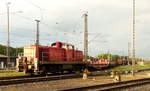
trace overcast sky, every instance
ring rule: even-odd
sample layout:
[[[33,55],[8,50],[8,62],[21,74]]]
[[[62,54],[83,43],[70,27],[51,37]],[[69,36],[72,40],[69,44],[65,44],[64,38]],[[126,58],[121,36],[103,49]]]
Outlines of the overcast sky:
[[[56,41],[61,41],[71,43],[75,45],[79,49],[83,50],[83,19],[82,15],[88,10],[88,23],[89,37],[89,41],[92,40],[89,45],[89,54],[95,56],[99,53],[103,53],[108,52],[108,50],[112,53],[127,55],[128,46],[128,42],[132,42],[132,0],[0,0],[0,44],[7,45],[7,24],[6,3],[11,1],[10,8],[10,36],[11,40],[10,45],[14,47],[26,46],[29,45],[34,44],[35,39],[36,23],[34,20],[37,19],[41,20],[40,27],[40,43],[43,45],[48,45]],[[150,0],[136,0],[136,56],[146,57],[150,57],[150,36],[149,38],[150,32]],[[22,13],[18,12],[22,10]]]

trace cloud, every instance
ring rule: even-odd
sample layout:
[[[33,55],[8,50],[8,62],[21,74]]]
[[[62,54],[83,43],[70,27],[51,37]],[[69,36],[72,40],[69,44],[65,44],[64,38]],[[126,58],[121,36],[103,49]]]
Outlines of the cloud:
[[[73,44],[78,48],[83,50],[83,31],[84,31],[82,14],[88,10],[88,20],[89,40],[94,38],[98,32],[103,35],[98,37],[89,44],[89,54],[94,56],[99,53],[106,52],[109,50],[114,53],[127,54],[128,42],[132,42],[132,0],[6,0],[12,2],[10,8],[10,12],[23,11],[23,13],[11,14],[10,19],[11,32],[12,34],[11,36],[12,46],[23,46],[33,44],[35,39],[36,25],[35,19],[42,19],[40,25],[40,43],[43,45],[47,45],[53,42],[57,41],[61,41],[68,42]],[[150,20],[149,19],[150,11],[149,13],[150,5],[149,7],[150,0],[136,0],[136,51],[137,56],[150,56],[148,53],[149,51],[148,47],[150,44],[148,41],[150,32],[149,31]],[[6,14],[4,14],[0,15],[0,38],[3,38],[0,43],[5,44],[7,39],[6,33],[1,33],[1,32],[6,31],[7,27],[6,28],[7,22],[7,18]],[[5,1],[1,0],[0,6],[1,12],[6,13],[6,8]],[[121,51],[117,53],[115,50]],[[105,39],[107,42],[103,42]],[[94,33],[96,34],[89,34]]]

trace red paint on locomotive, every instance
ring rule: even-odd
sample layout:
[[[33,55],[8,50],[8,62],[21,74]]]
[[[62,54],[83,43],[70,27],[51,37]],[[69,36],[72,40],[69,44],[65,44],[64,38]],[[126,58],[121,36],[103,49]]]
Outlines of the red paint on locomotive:
[[[43,61],[54,62],[64,62],[64,61],[66,62],[81,61],[83,60],[83,55],[82,51],[76,50],[73,48],[69,48],[70,44],[69,44],[59,42],[53,43],[52,46],[47,46],[33,45],[28,47],[24,47],[24,56],[26,56],[28,60],[32,61],[31,60],[32,57],[32,59],[37,58],[37,60],[41,61],[45,62]],[[65,45],[64,47],[63,49],[63,45]],[[66,45],[66,49],[65,47]]]

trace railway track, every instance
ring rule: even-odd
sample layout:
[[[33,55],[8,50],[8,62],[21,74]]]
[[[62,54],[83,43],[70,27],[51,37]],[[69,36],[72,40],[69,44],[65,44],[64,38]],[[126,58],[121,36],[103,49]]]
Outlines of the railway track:
[[[5,77],[0,77],[0,80],[4,80],[15,79],[28,78],[32,77],[28,75],[24,75],[26,76],[17,76]]]
[[[66,75],[61,75],[53,76],[49,76],[39,77],[41,76],[37,77],[26,77],[14,78],[10,79],[12,78],[8,79],[1,79],[0,82],[0,86],[13,85],[25,83],[32,83],[46,81],[58,80],[65,79],[69,79],[82,77],[82,75],[70,74]]]
[[[69,79],[78,78],[82,78],[83,74],[81,73],[79,74],[62,74],[64,75],[60,74],[62,75],[59,74],[55,75],[41,76],[40,75],[34,76],[28,76],[30,75],[25,76],[21,76],[7,77],[0,77],[0,86],[14,85],[19,84],[28,83],[32,83],[46,81],[60,80]],[[108,73],[104,73],[98,72],[100,73],[95,72],[91,72],[93,73],[89,74],[89,76],[97,76],[108,75]]]
[[[148,84],[150,83],[150,78],[146,78],[144,79],[132,80],[119,82],[106,84],[97,85],[84,87],[74,88],[62,90],[63,91],[121,91],[121,88],[123,90],[124,89],[132,87],[132,88],[135,87]]]
[[[82,74],[65,74],[61,75],[50,75],[45,77],[44,75],[43,77],[38,75],[39,76],[35,76],[33,77],[26,75],[28,76],[23,76],[9,77],[0,77],[0,86],[12,85],[26,83],[32,83],[46,81],[59,80],[66,79],[81,78],[82,76]],[[97,72],[99,73],[95,72],[93,72],[88,76],[96,76],[109,75],[109,72],[104,73],[102,72]],[[118,83],[114,83],[112,84],[116,84]],[[122,81],[121,83],[123,83]]]
[[[32,76],[26,75],[28,76],[21,76],[7,77],[0,77],[0,86],[12,85],[26,83],[32,83],[46,81],[58,80],[69,79],[78,78],[82,78],[83,74],[82,76],[82,73],[78,74],[62,74],[64,75],[60,74],[62,75],[58,74],[60,75],[55,75],[41,76],[40,75]],[[91,76],[97,76],[106,75],[109,73],[103,73],[99,72],[101,73],[94,72],[91,74],[88,75]]]

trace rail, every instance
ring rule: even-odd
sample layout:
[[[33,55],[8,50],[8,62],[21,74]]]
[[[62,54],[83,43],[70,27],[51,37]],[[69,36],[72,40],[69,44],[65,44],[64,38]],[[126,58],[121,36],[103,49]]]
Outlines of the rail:
[[[42,76],[36,77],[23,77],[17,78],[3,79],[0,80],[0,86],[16,85],[18,84],[31,83],[36,82],[49,81],[58,80],[67,79],[78,78],[82,76],[80,75],[73,74],[69,74],[67,75],[62,75],[52,76],[48,76],[40,77]]]
[[[121,91],[119,90],[131,87],[135,87],[140,85],[144,85],[150,83],[150,78],[146,78],[144,79],[132,80],[119,82],[115,83],[103,84],[91,86],[84,87],[74,88],[62,90],[60,91],[90,91],[92,90],[97,91],[95,90],[100,91],[117,91],[115,90]]]

